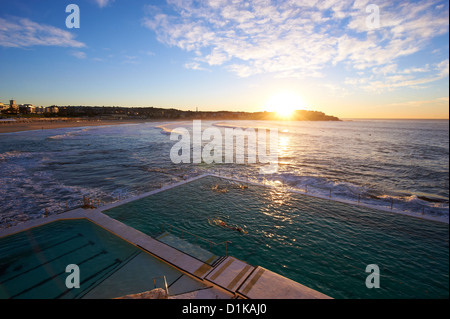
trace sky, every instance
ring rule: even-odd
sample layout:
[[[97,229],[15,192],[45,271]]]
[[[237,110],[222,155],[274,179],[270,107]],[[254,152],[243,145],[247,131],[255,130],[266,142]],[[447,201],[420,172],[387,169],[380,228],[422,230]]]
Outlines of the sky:
[[[398,1],[384,0],[257,0],[249,1],[221,0],[0,0],[0,102],[7,103],[14,98],[18,104],[50,105],[149,106],[187,110],[215,111],[222,110],[252,112],[277,109],[284,103],[292,104],[295,108],[321,111],[342,118],[449,118],[449,5],[447,0]],[[79,7],[79,19],[74,18],[74,11],[65,9],[71,3]],[[70,28],[78,20],[80,28]]]

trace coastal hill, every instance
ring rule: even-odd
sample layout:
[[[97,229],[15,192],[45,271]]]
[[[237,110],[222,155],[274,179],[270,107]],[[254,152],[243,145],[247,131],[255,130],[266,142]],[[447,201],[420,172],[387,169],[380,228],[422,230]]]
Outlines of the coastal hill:
[[[287,118],[280,117],[276,112],[245,112],[223,111],[185,111],[172,108],[171,109],[148,107],[109,107],[105,106],[101,107],[97,106],[69,106],[63,107],[59,106],[58,116],[69,117],[86,117],[115,118],[120,118],[124,119],[128,118],[151,119],[168,119],[172,120],[181,119],[225,120],[282,120],[305,121],[339,121],[340,119],[334,116],[327,115],[322,112],[315,111],[299,110],[294,112],[291,117]]]
[[[302,110],[295,111],[288,117],[279,115],[277,112],[247,112],[225,111],[186,111],[173,108],[137,107],[97,106],[63,106],[37,107],[31,104],[16,105],[14,100],[10,100],[10,105],[4,105],[0,110],[4,117],[17,117],[30,118],[41,117],[50,118],[59,117],[72,118],[77,117],[107,119],[149,119],[162,120],[193,119],[216,120],[281,120],[304,121],[340,121],[337,117],[324,114],[323,112]]]

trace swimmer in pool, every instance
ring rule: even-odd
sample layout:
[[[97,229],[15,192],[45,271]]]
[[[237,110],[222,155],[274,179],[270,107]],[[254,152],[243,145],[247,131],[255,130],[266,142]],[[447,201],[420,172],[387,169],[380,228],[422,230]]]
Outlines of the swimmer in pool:
[[[227,228],[238,231],[244,233],[248,233],[245,231],[240,227],[236,227],[227,225],[224,221],[221,221],[220,225]]]

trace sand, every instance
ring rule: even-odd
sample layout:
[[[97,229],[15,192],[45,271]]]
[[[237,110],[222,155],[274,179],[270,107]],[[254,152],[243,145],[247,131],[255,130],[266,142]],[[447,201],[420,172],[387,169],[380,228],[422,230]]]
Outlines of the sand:
[[[0,133],[8,133],[24,131],[37,130],[42,130],[72,127],[97,126],[111,125],[132,124],[136,124],[140,123],[151,122],[151,120],[138,119],[118,120],[108,120],[86,119],[28,119],[26,120],[11,121],[5,122],[0,122]]]

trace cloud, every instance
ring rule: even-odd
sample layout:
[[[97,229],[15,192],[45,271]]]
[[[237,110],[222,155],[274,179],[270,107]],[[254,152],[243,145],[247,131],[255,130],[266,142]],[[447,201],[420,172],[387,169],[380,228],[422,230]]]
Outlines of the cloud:
[[[87,56],[85,52],[81,51],[72,51],[74,52],[69,53],[73,56],[79,59],[85,59]]]
[[[439,73],[439,77],[443,78],[449,76],[449,59],[447,59],[443,61],[436,65],[436,69]]]
[[[140,64],[140,58],[138,56],[130,55],[125,55],[127,54],[123,55],[123,59],[122,63],[129,64]]]
[[[205,71],[208,69],[201,67],[200,63],[194,62],[190,62],[188,63],[187,63],[183,66],[187,69],[200,70]]]
[[[369,28],[366,22],[369,14],[365,11],[368,5],[378,1],[360,0],[328,0],[324,1],[312,0],[257,0],[244,2],[231,0],[167,0],[168,10],[149,6],[142,24],[155,32],[157,40],[164,44],[190,52],[194,57],[185,64],[201,69],[205,66],[221,66],[241,77],[247,77],[258,74],[271,73],[279,77],[295,77],[304,78],[325,76],[327,68],[343,65],[350,70],[370,72],[378,72],[377,77],[386,76],[395,71],[393,65],[398,64],[398,60],[423,50],[435,36],[448,33],[448,7],[439,5],[437,1],[418,1],[413,3],[392,1],[380,3],[380,27],[376,29]],[[418,73],[414,65],[408,73]]]
[[[449,58],[438,63],[431,64],[426,64],[421,67],[412,67],[403,69],[399,69],[398,64],[389,64],[379,68],[377,67],[373,69],[373,73],[368,76],[351,77],[345,78],[345,84],[349,86],[357,87],[369,92],[374,92],[391,91],[399,88],[403,88],[407,87],[412,88],[423,88],[425,84],[431,83],[448,77],[449,73]]]
[[[380,27],[375,30],[369,30],[365,24],[366,14],[360,11],[354,11],[350,12],[351,21],[348,24],[348,29],[365,36],[361,37],[348,36],[347,34],[340,37],[340,44],[339,49],[340,57],[335,60],[340,61],[346,58],[348,63],[358,69],[363,69],[390,63],[394,60],[402,57],[411,55],[426,48],[432,38],[441,35],[448,33],[448,10],[436,9],[433,5],[437,1],[400,2],[388,1],[380,5]]]
[[[420,100],[408,101],[396,103],[387,104],[386,106],[392,108],[406,107],[411,108],[422,108],[425,106],[429,107],[436,106],[447,106],[449,101],[449,97],[442,97],[440,98],[436,98],[432,100]]]
[[[75,36],[69,32],[49,25],[36,23],[26,18],[13,17],[8,19],[0,18],[0,46],[22,48],[36,46],[50,46],[73,47],[78,48],[85,47],[84,43],[75,40]]]
[[[113,0],[94,0],[95,3],[101,8],[108,6],[111,3],[115,1]]]
[[[159,12],[144,19],[144,25],[155,31],[159,41],[196,54],[196,62],[211,66],[215,66],[227,64],[227,68],[242,76],[270,72],[283,72],[300,71],[307,73],[317,72],[319,65],[330,61],[331,57],[328,53],[336,41],[315,33],[311,26],[306,24],[308,12],[302,8],[286,7],[281,9],[271,5],[271,1],[263,0],[246,3],[237,3],[233,1],[212,0],[204,2],[177,0],[171,0],[167,2],[180,14],[175,16]],[[322,19],[320,15],[315,19]]]

